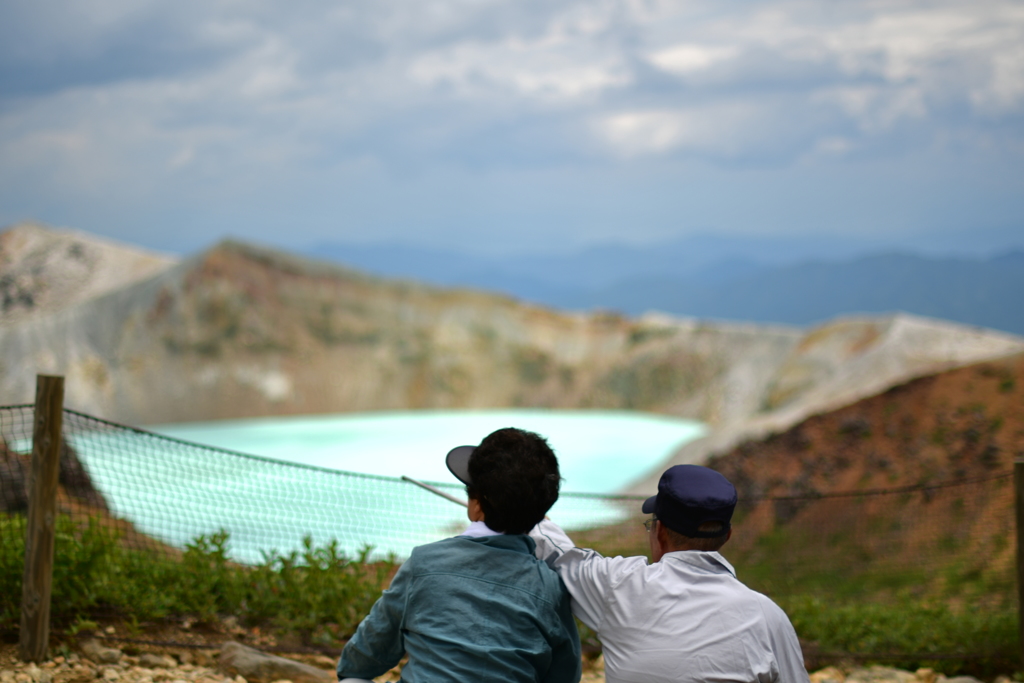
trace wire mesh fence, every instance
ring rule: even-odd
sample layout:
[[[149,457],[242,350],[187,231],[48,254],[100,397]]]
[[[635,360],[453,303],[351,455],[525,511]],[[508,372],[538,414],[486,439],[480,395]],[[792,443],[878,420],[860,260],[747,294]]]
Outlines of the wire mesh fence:
[[[352,556],[372,545],[371,558],[406,557],[414,546],[458,533],[466,525],[464,508],[400,479],[331,470],[282,462],[195,444],[65,410],[58,502],[61,513],[80,520],[92,518],[119,530],[123,543],[174,556],[196,537],[226,530],[230,558],[238,563],[257,564],[272,549],[284,554],[301,548],[304,536],[320,546],[335,538],[341,550]],[[1011,473],[998,472],[987,478],[866,491],[743,499],[737,509],[734,536],[724,551],[747,583],[771,595],[814,594],[835,598],[882,599],[898,591],[986,602],[1013,600],[1016,595],[1014,497]],[[640,497],[565,493],[550,513],[578,542],[610,554],[644,554],[648,546],[639,511]],[[17,515],[25,510],[33,418],[32,405],[0,407],[0,512]],[[461,486],[442,482],[433,485],[457,497],[464,496]]]
[[[467,525],[464,508],[401,479],[325,469],[264,458],[191,443],[95,418],[69,409],[64,410],[63,445],[60,466],[59,512],[78,518],[94,517],[121,530],[125,542],[174,554],[196,537],[223,531],[230,533],[230,557],[240,563],[256,563],[272,549],[284,554],[301,547],[303,538],[309,536],[317,546],[335,539],[342,551],[354,556],[365,546],[373,546],[371,557],[406,557],[414,546],[456,534]],[[26,484],[31,448],[33,409],[28,405],[0,408],[0,510],[14,514],[27,508]],[[564,494],[552,513],[569,529],[617,522],[627,516],[628,497]],[[436,487],[456,497],[464,497],[463,486],[453,483],[432,483]]]

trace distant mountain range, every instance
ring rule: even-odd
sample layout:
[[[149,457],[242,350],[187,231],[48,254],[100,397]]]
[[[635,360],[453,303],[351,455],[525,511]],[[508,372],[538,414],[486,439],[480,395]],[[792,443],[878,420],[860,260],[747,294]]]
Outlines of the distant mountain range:
[[[305,253],[377,274],[431,283],[502,292],[529,302],[570,310],[608,309],[634,315],[654,310],[699,318],[808,325],[845,314],[905,312],[1024,334],[1024,251],[1015,250],[990,258],[931,257],[901,253],[886,253],[841,260],[842,245],[791,239],[734,240],[707,238],[694,238],[650,248],[596,248],[561,256],[521,256],[506,259],[473,257],[458,253],[405,247],[322,245]]]

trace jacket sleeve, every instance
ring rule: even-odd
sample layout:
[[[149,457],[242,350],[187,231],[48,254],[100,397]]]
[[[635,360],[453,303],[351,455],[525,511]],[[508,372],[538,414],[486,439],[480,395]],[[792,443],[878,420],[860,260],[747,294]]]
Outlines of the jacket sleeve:
[[[576,683],[581,680],[582,670],[581,648],[578,630],[570,606],[569,596],[563,589],[562,598],[557,610],[560,623],[559,633],[552,645],[552,655],[551,664],[548,670],[542,678],[542,683]]]
[[[370,679],[382,675],[398,664],[405,651],[403,627],[412,573],[409,559],[396,573],[389,588],[384,591],[367,616],[360,624],[355,634],[347,643],[337,665],[338,680],[348,677]]]

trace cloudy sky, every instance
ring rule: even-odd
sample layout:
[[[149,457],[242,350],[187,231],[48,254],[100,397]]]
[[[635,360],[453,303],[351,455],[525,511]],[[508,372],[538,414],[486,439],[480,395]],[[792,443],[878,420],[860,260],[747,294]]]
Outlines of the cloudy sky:
[[[0,4],[0,225],[31,218],[176,252],[194,251],[228,235],[299,249],[321,242],[423,245],[472,251],[561,251],[608,243],[648,245],[692,234],[823,236],[925,247],[939,243],[986,250],[1024,244],[1024,4],[1018,1],[578,0],[370,0],[359,2],[199,0],[9,0]]]

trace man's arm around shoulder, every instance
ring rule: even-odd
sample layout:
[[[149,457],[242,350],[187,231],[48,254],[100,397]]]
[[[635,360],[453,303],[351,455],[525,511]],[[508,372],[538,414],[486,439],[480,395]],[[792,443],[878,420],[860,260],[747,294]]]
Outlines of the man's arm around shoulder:
[[[535,555],[557,571],[572,599],[571,605],[573,614],[591,628],[600,631],[609,592],[623,575],[646,566],[646,558],[637,557],[623,558],[605,558],[594,550],[578,548],[558,525],[545,518],[529,533],[536,543]]]

